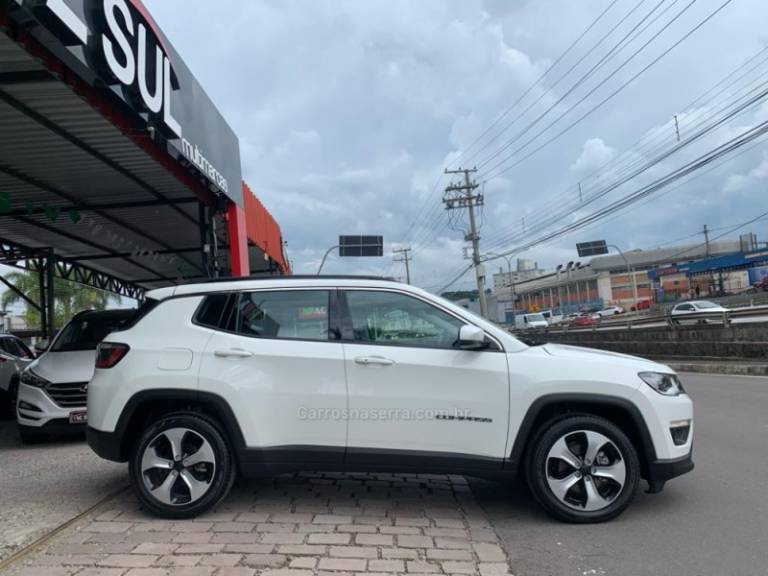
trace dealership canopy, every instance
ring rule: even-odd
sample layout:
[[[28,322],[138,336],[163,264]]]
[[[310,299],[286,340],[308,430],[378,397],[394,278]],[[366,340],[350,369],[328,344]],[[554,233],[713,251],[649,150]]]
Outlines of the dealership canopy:
[[[147,289],[216,276],[290,273],[278,224],[242,180],[238,138],[139,0],[0,0],[0,262],[39,272],[43,291],[37,304],[43,313],[52,299],[53,277],[62,277],[137,298]]]

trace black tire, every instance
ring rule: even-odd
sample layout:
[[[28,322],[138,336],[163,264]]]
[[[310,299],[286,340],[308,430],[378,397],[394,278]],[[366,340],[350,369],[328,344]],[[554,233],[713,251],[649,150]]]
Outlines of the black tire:
[[[560,520],[572,523],[596,523],[608,521],[622,513],[629,505],[634,497],[638,487],[641,471],[637,450],[623,431],[605,418],[584,414],[571,416],[550,422],[540,428],[529,451],[526,469],[527,481],[530,489],[539,504],[551,515]],[[624,482],[620,489],[617,484],[601,479],[593,480],[590,474],[585,473],[573,488],[574,492],[568,492],[569,497],[584,495],[586,500],[585,482],[592,482],[593,488],[597,488],[599,483],[604,488],[616,490],[616,494],[611,494],[608,505],[598,510],[590,511],[578,509],[573,501],[569,504],[558,498],[550,487],[548,479],[550,462],[549,453],[560,439],[578,439],[580,432],[595,432],[607,438],[613,446],[609,449],[615,454],[614,447],[618,452],[617,461],[623,462],[625,470]],[[570,471],[566,465],[566,474]]]
[[[227,496],[233,485],[236,477],[236,468],[233,452],[225,435],[215,420],[199,413],[181,412],[162,416],[148,427],[133,447],[129,462],[129,474],[134,490],[143,506],[156,516],[172,519],[183,519],[195,517],[213,508]],[[193,432],[192,439],[201,438],[208,443],[215,457],[215,460],[207,490],[198,500],[186,502],[181,497],[180,502],[170,504],[164,503],[153,495],[147,484],[150,480],[142,471],[142,459],[147,449],[156,450],[155,445],[149,446],[165,431],[182,428]],[[184,483],[180,487],[183,492]],[[190,490],[188,497],[192,498]]]

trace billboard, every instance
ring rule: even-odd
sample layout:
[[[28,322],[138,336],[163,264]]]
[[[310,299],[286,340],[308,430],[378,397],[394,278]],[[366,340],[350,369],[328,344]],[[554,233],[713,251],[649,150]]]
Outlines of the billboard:
[[[339,257],[383,257],[383,236],[339,236]]]
[[[122,110],[147,131],[148,136],[163,147],[171,157],[186,168],[194,168],[204,178],[211,190],[224,194],[243,208],[242,178],[238,138],[154,20],[140,0],[15,0],[9,3],[10,16],[80,78]]]
[[[608,248],[605,240],[601,240],[599,241],[595,241],[577,244],[577,249],[579,257],[590,257],[608,254]]]

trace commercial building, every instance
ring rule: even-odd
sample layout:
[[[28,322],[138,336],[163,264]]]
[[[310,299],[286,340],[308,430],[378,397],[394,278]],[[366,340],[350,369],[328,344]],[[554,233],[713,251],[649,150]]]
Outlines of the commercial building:
[[[750,278],[761,278],[768,275],[768,251],[746,251],[742,248],[757,246],[753,234],[736,241],[712,242],[705,244],[645,250],[628,251],[623,255],[609,255],[592,258],[587,264],[571,262],[541,276],[515,283],[512,291],[505,286],[495,294],[503,313],[499,319],[511,320],[513,307],[518,311],[554,310],[557,314],[567,314],[590,308],[597,309],[617,304],[629,310],[637,304],[642,307],[648,303],[688,297],[695,286],[706,282],[709,287],[713,284],[712,278],[719,278],[722,272],[724,291],[736,291],[750,285]],[[714,290],[700,291],[708,295]]]
[[[498,273],[493,274],[493,291],[497,292],[508,286],[543,275],[546,272],[538,267],[538,263],[531,260],[523,259],[517,259],[516,268],[512,270],[500,268]]]

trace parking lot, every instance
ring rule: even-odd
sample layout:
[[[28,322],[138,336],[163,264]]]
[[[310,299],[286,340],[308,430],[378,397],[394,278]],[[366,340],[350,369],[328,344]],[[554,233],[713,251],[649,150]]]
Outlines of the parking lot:
[[[622,517],[603,525],[579,526],[556,523],[537,509],[524,487],[450,476],[310,474],[266,479],[257,483],[241,484],[217,511],[194,521],[175,522],[152,519],[139,509],[130,492],[121,492],[6,568],[6,574],[55,575],[255,574],[265,572],[295,576],[323,573],[347,574],[357,572],[475,574],[490,576],[513,573],[519,576],[631,574],[705,575],[713,574],[752,575],[765,573],[764,552],[768,543],[768,506],[763,495],[768,468],[764,443],[768,434],[768,379],[686,375],[683,381],[696,402],[696,471],[670,483],[660,496],[638,493],[634,504]],[[9,422],[1,423],[0,520],[5,556],[90,508],[127,484],[126,467],[98,460],[82,442],[66,441],[21,448]]]

